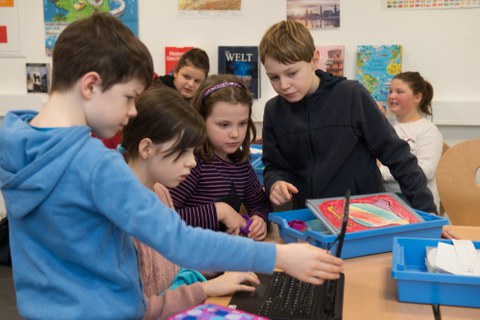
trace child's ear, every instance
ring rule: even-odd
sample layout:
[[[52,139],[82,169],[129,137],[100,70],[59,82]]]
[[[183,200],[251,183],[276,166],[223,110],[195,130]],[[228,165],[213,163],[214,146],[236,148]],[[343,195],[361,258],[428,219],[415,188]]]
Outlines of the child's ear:
[[[98,88],[100,88],[101,83],[101,79],[100,75],[96,72],[91,71],[85,74],[81,77],[79,81],[80,83],[80,89],[82,94],[85,98],[90,99]]]
[[[420,93],[417,93],[414,97],[414,103],[419,104],[421,103],[419,102],[421,102],[423,98],[423,94],[419,92]]]
[[[316,67],[320,58],[320,53],[318,49],[317,48],[314,52],[314,53],[312,61],[312,67],[313,65],[314,69],[318,68]]]
[[[153,151],[153,143],[150,138],[145,138],[140,141],[138,149],[139,153],[139,156],[144,160],[146,160],[152,155]]]

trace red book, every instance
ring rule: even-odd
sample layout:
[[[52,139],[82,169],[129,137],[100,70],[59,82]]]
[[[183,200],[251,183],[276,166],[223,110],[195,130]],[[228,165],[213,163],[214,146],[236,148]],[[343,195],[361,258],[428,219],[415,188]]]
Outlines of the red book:
[[[183,54],[193,48],[194,47],[165,47],[165,74],[168,74],[173,73],[174,69],[178,63],[178,62]]]

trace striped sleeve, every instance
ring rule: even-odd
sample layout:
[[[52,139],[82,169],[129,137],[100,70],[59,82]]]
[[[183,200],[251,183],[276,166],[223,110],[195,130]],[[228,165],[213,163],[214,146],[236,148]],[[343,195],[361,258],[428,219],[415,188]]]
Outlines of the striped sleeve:
[[[219,225],[215,204],[210,201],[202,203],[196,203],[192,201],[192,197],[196,192],[199,183],[201,166],[196,166],[191,172],[187,179],[178,186],[176,188],[170,189],[170,192],[174,205],[176,211],[187,224],[196,227],[200,227],[213,230],[218,231]]]
[[[245,191],[244,198],[244,204],[250,216],[256,215],[260,217],[268,224],[268,213],[272,211],[272,207],[270,202],[266,194],[264,189],[260,183],[249,161],[245,165],[247,166]]]

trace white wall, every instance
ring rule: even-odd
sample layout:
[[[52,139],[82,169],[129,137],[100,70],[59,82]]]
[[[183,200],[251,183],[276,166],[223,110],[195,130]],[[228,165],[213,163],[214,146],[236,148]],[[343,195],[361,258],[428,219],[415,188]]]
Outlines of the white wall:
[[[480,117],[480,25],[480,9],[446,10],[382,10],[380,0],[341,0],[341,27],[337,29],[311,31],[317,44],[344,44],[346,49],[345,74],[348,78],[355,78],[356,46],[362,44],[402,44],[404,49],[403,70],[419,71],[433,84],[435,90],[433,119],[440,127],[448,143],[452,144],[479,135]],[[234,17],[187,17],[176,14],[177,0],[139,0],[139,35],[149,48],[154,59],[155,69],[161,75],[164,71],[164,46],[197,46],[206,50],[211,59],[212,73],[217,72],[217,46],[222,45],[257,45],[266,29],[274,23],[286,18],[286,0],[242,0],[242,12]],[[0,58],[0,115],[12,108],[33,106],[38,108],[44,95],[26,95],[25,62],[51,62],[44,54],[43,1],[25,0],[15,0],[20,6],[20,23],[22,39],[22,58]],[[262,121],[264,103],[274,94],[262,67],[261,82],[261,99],[255,102],[254,115],[256,121]],[[0,9],[0,22],[3,13]]]

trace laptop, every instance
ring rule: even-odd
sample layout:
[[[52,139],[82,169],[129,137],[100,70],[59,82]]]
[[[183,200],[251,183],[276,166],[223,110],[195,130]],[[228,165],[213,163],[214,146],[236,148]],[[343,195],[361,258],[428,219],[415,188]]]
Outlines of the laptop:
[[[340,278],[336,280],[330,280],[326,281],[321,285],[314,285],[300,281],[283,272],[275,272],[271,275],[258,274],[261,284],[257,286],[255,292],[236,292],[229,303],[229,307],[238,309],[269,318],[273,320],[308,320],[313,319],[324,320],[333,320],[342,319],[344,283],[344,273],[340,274]],[[337,248],[335,255],[340,258],[347,225],[349,212],[350,190],[347,190],[345,197],[344,212],[341,229],[334,243],[338,241]]]

